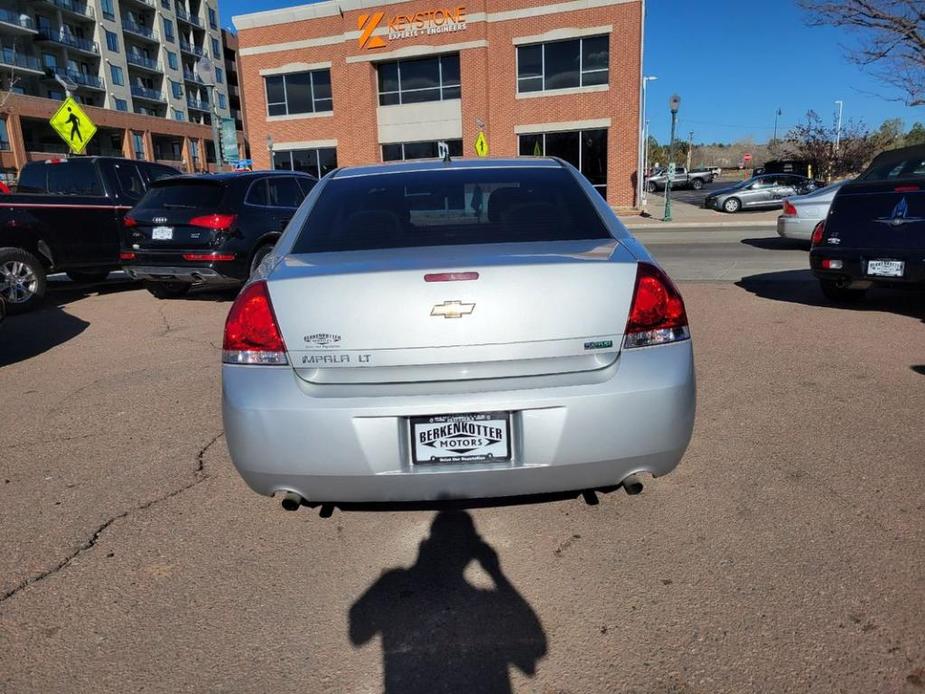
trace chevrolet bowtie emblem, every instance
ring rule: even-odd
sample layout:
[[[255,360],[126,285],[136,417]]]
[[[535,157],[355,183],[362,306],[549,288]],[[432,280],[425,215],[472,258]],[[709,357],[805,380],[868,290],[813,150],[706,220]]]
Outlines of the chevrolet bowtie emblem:
[[[472,314],[476,305],[475,303],[465,303],[458,301],[446,301],[433,307],[430,314],[432,316],[441,316],[445,318],[459,318],[465,315]]]
[[[904,196],[899,203],[894,208],[891,216],[877,218],[873,221],[893,226],[900,226],[905,224],[914,223],[925,221],[925,218],[919,217],[908,217],[908,203]]]

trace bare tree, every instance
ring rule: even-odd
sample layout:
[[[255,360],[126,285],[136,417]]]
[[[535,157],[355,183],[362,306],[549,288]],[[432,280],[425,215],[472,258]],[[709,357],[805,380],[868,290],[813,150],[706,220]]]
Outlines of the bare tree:
[[[841,127],[839,145],[835,146],[837,125],[833,122],[831,126],[825,125],[821,117],[812,110],[806,113],[806,122],[793,127],[787,134],[785,145],[788,153],[797,158],[810,162],[813,166],[813,176],[830,180],[859,172],[868,164],[878,150],[876,139],[860,124],[849,120]]]
[[[925,0],[799,0],[800,5],[809,13],[809,25],[814,26],[829,26],[846,27],[860,35],[860,42],[849,50],[849,58],[860,65],[873,68],[878,77],[905,95],[900,99],[910,106],[925,105]]]

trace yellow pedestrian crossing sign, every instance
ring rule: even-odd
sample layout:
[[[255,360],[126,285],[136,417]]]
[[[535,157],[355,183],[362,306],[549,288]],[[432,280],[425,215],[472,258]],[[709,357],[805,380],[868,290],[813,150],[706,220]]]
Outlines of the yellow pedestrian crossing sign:
[[[80,106],[72,97],[68,97],[49,121],[51,126],[68,145],[73,153],[80,154],[85,150],[87,144],[97,132],[97,128]]]
[[[474,145],[476,154],[480,157],[485,157],[488,155],[489,147],[487,138],[485,135],[484,131],[480,131],[475,141]]]

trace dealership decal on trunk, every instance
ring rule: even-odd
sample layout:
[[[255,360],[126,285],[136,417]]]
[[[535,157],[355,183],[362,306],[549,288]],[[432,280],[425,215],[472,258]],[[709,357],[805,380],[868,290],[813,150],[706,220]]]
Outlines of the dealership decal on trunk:
[[[340,335],[325,333],[316,333],[316,334],[305,336],[303,340],[307,343],[314,344],[324,347],[327,347],[338,343],[342,340]]]

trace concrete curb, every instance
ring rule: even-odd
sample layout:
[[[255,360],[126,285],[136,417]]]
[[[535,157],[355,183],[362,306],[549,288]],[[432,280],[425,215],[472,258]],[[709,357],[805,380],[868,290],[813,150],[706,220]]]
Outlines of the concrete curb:
[[[776,220],[772,221],[763,220],[759,221],[717,222],[633,222],[629,222],[621,219],[621,221],[627,228],[636,230],[643,229],[660,230],[690,228],[708,229],[713,228],[757,227],[776,228],[777,224]]]

